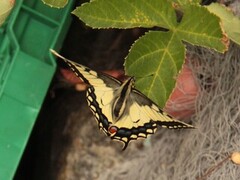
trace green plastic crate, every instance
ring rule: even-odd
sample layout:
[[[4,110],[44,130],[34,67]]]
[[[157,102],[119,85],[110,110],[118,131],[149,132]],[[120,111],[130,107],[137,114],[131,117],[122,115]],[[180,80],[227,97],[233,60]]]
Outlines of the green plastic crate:
[[[69,1],[68,5],[63,9],[57,9],[51,8],[43,4],[41,0],[17,0],[14,8],[8,20],[0,30],[0,180],[12,179],[19,162],[40,109],[51,80],[56,68],[55,60],[48,50],[51,48],[59,50],[62,44],[70,23],[70,13],[74,1]]]

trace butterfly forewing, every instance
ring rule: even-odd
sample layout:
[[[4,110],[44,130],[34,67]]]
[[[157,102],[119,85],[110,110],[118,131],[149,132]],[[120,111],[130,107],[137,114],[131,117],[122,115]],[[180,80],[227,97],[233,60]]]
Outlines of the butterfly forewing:
[[[74,62],[60,55],[54,51],[52,50],[53,53],[65,61],[71,69],[76,75],[78,77],[87,84],[92,86],[95,87],[104,87],[102,88],[108,87],[112,88],[119,87],[121,83],[120,81],[115,78],[105,74],[101,73],[97,73],[97,72],[90,69],[89,68]]]

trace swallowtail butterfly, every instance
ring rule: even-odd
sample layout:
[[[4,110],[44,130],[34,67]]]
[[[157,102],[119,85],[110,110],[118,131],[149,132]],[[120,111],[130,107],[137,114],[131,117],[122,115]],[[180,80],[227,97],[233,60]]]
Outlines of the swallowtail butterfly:
[[[175,119],[163,111],[153,102],[143,94],[134,88],[134,78],[132,77],[128,78],[124,83],[115,78],[106,74],[96,72],[85,66],[76,63],[63,57],[53,50],[50,51],[54,54],[66,62],[71,69],[76,75],[78,77],[88,85],[86,95],[88,105],[96,119],[99,127],[104,133],[112,139],[120,141],[124,143],[123,150],[127,148],[129,141],[141,138],[146,138],[149,134],[154,134],[157,129],[157,125],[163,127],[172,129],[193,128],[193,126]]]

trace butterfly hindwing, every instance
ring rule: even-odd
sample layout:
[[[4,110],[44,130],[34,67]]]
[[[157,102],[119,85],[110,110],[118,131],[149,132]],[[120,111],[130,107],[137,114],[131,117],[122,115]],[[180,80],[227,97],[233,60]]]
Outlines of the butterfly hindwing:
[[[193,128],[192,126],[185,123],[177,120],[173,118],[164,112],[154,103],[148,98],[140,92],[134,89],[131,94],[128,106],[129,111],[124,112],[127,113],[114,125],[119,128],[116,133],[112,138],[118,140],[123,141],[124,145],[123,149],[125,149],[131,140],[135,140],[141,138],[147,138],[148,135],[154,134],[157,129],[157,125],[168,128],[172,129],[189,128]]]

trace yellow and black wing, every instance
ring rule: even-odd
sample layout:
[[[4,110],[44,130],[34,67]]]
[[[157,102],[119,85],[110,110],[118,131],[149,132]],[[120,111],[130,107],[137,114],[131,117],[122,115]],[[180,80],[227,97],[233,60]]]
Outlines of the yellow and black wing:
[[[110,138],[122,141],[124,144],[123,149],[125,149],[131,140],[135,140],[141,138],[145,138],[149,135],[154,134],[158,126],[165,127],[171,129],[194,128],[193,126],[175,119],[163,111],[153,102],[147,97],[137,90],[133,89],[130,95],[126,109],[126,110],[122,118],[113,125],[116,129],[116,133]]]
[[[86,94],[88,105],[93,113],[98,123],[100,129],[102,129],[105,134],[110,135],[108,131],[109,126],[113,123],[110,117],[111,116],[112,100],[114,98],[114,94],[116,90],[120,87],[121,83],[121,81],[120,81],[115,78],[105,74],[101,73],[97,73],[97,72],[90,69],[89,68],[74,62],[62,56],[52,49],[51,52],[66,62],[71,69],[75,74],[78,77],[88,85],[87,91]]]
[[[193,128],[193,126],[180,121],[173,118],[163,111],[147,97],[137,90],[132,87],[133,82],[132,78],[123,83],[111,76],[96,72],[82,65],[76,63],[65,58],[54,52],[55,54],[66,62],[77,76],[89,85],[87,89],[87,102],[97,121],[100,129],[102,129],[105,134],[113,139],[124,142],[123,150],[125,149],[130,141],[140,138],[145,138],[149,135],[155,133],[157,126],[166,127],[172,129],[189,128]],[[129,89],[130,93],[127,93]],[[116,111],[118,112],[116,116]]]

